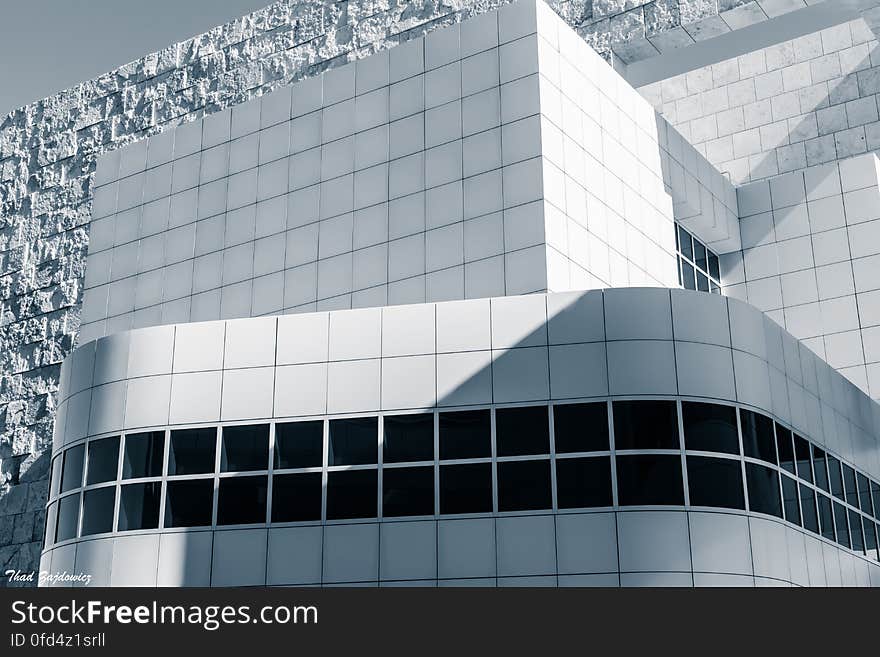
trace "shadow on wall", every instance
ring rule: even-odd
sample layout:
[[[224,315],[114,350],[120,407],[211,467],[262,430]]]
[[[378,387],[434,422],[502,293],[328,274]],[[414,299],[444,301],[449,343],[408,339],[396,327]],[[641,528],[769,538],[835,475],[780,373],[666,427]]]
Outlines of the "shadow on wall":
[[[34,586],[36,582],[16,580],[8,576],[8,571],[22,571],[25,575],[38,564],[43,542],[45,526],[45,506],[48,495],[48,477],[51,455],[51,450],[46,450],[32,463],[23,476],[0,495],[0,588],[11,587]]]

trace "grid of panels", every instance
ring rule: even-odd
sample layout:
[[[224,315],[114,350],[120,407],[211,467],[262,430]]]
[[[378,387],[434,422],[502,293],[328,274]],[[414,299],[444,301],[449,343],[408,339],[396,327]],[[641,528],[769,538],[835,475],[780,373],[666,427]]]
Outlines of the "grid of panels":
[[[736,406],[669,399],[638,399],[411,413],[157,431],[96,439],[68,448],[53,461],[47,531],[57,544],[81,536],[160,528],[336,522],[360,519],[420,518],[595,509],[619,506],[731,508],[767,514],[786,520],[853,551],[879,560],[880,484],[765,415]]]
[[[685,289],[716,293],[721,295],[719,257],[699,240],[680,225],[676,223],[676,246],[678,255],[679,275],[679,282]]]

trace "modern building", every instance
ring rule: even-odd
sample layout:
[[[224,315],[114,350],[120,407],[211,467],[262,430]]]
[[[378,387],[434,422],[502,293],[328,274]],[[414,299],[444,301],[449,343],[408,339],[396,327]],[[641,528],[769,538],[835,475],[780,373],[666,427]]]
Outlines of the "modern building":
[[[76,336],[58,374],[44,524],[40,571],[89,574],[91,586],[395,585],[438,586],[880,586],[880,214],[880,167],[870,142],[879,123],[873,62],[872,3],[734,2],[692,20],[677,1],[678,23],[658,29],[658,3],[593,2],[590,21],[572,21],[572,2],[552,8],[537,0],[464,8],[432,22],[411,14],[358,17],[357,49],[334,59],[329,37],[303,36],[305,4],[282,3],[189,43],[181,65],[181,47],[133,66],[133,88],[152,103],[147,115],[96,102],[94,117],[114,113],[110,132],[136,135],[111,149],[100,119],[76,132],[96,140],[83,211],[60,213],[62,188],[43,201],[47,221],[69,221],[83,238],[75,302]],[[282,54],[220,73],[233,59],[283,47]],[[376,36],[383,24],[395,24],[394,39]],[[64,237],[44,248],[69,249]]]

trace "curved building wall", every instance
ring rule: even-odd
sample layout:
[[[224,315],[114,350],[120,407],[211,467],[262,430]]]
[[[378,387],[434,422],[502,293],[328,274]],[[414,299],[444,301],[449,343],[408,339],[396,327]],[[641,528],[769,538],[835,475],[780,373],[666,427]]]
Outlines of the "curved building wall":
[[[549,294],[164,326],[116,334],[82,346],[64,363],[44,569],[91,572],[93,585],[432,584],[551,585],[880,584],[875,514],[880,512],[877,405],[762,314],[735,299],[678,290],[630,288],[580,293]]]

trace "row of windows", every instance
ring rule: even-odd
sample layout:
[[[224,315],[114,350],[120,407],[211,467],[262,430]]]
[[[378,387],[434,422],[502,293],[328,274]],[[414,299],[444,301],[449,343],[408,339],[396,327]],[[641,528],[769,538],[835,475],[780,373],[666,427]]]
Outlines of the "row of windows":
[[[676,244],[678,256],[678,268],[679,284],[690,290],[697,290],[721,294],[719,257],[681,226],[676,223]]]

